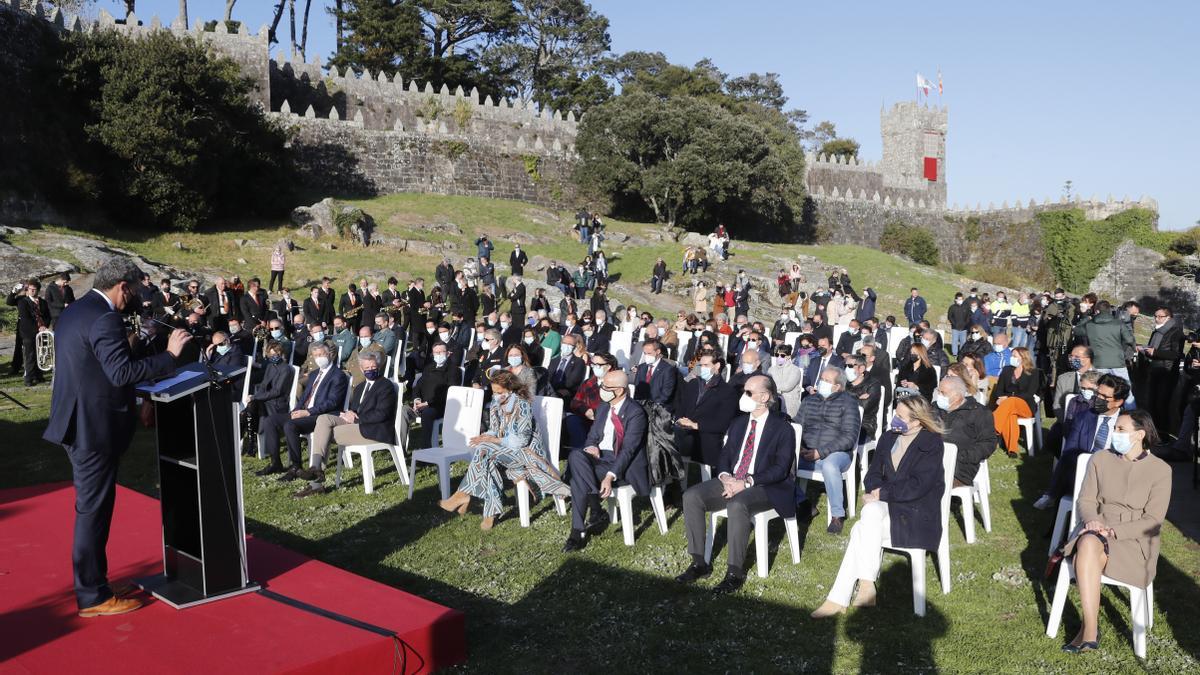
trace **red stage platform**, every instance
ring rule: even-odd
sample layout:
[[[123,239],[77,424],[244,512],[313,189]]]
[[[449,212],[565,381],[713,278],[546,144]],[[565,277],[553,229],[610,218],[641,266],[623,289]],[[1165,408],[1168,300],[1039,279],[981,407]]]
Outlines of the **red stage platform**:
[[[395,632],[397,640],[252,593],[178,611],[159,601],[127,615],[86,619],[78,618],[72,590],[71,547],[74,493],[69,483],[0,491],[0,673],[198,673],[230,675],[245,673],[418,673],[446,667],[466,660],[464,614],[254,538],[247,543],[251,578],[273,592],[331,612]],[[118,582],[162,572],[160,504],[154,499],[120,487],[108,551],[110,579]]]

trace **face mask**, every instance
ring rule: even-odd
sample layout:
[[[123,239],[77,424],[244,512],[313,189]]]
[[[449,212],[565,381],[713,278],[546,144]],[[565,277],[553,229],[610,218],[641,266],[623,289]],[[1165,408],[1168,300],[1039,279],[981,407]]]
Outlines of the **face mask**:
[[[827,398],[834,393],[834,389],[833,384],[823,380],[818,382],[816,389],[818,394],[823,398]]]
[[[499,394],[495,394],[494,399],[497,404],[502,406],[509,402],[511,397],[511,393],[503,393]]]
[[[1082,303],[1078,306],[1080,311],[1085,313],[1089,311],[1090,309],[1090,305]]]
[[[1021,367],[1022,363],[1020,357],[1014,354],[1015,355],[1010,356],[1009,363],[1012,367],[1016,368]]]
[[[997,353],[1001,353],[1005,350],[1005,346],[997,344],[993,344],[993,351]]]
[[[956,305],[961,305],[963,304],[963,300],[961,299],[956,299],[955,302]]]
[[[757,349],[759,343],[755,340],[751,340],[746,342],[746,345],[748,349]]]
[[[369,337],[360,337],[358,341],[363,348],[368,347],[371,343],[372,339]]]
[[[744,394],[739,400],[739,410],[746,413],[750,413],[756,410],[758,406],[757,402],[753,400],[749,394]]]
[[[594,365],[590,367],[594,376],[598,379],[608,372],[608,365]]]
[[[820,354],[818,355],[824,356],[828,354],[829,353],[829,349],[825,347],[818,347],[816,351]]]
[[[889,430],[899,434],[904,435],[908,433],[909,429],[908,423],[897,415],[894,415],[889,424]]]
[[[1127,454],[1133,449],[1132,435],[1128,433],[1114,432],[1111,437],[1111,442],[1112,450],[1118,454],[1123,455]]]
[[[753,374],[758,368],[757,364],[747,363],[742,363],[741,368],[742,372],[747,375]]]
[[[785,356],[775,356],[774,359],[774,363],[778,366],[782,366],[786,364],[789,360],[789,358]]]
[[[931,349],[933,346],[933,342],[928,340],[922,339],[921,341],[922,345],[926,347],[926,349]]]
[[[374,369],[369,370],[364,370],[363,373],[364,376],[367,381],[375,381],[378,376],[378,370]]]
[[[852,382],[858,380],[858,375],[854,367],[846,367],[845,370],[845,374],[848,380]]]
[[[562,357],[567,357],[573,354],[574,347],[570,344],[562,344],[560,349],[560,353]]]
[[[433,357],[434,362],[438,367],[446,363],[448,355],[444,354],[434,354]]]
[[[527,345],[532,345],[534,341],[534,337],[526,337],[524,338],[523,339],[523,343]]]
[[[228,353],[230,349],[230,345],[224,343],[217,346],[216,350],[220,355],[224,355]]]
[[[948,398],[939,391],[934,393],[934,404],[939,408],[945,411],[949,411],[950,407],[950,402]]]
[[[436,331],[436,328],[431,327],[427,327],[426,330],[427,334],[433,335]]]
[[[448,342],[450,338],[450,334],[447,332],[440,332],[439,335],[439,339],[443,342]]]
[[[268,361],[273,364],[278,364],[282,362],[282,356],[275,355],[268,357]]]
[[[970,307],[970,311],[973,312],[978,311],[978,307],[974,305],[973,305],[971,306]]]
[[[1095,395],[1095,391],[1092,389],[1081,389],[1080,394],[1085,401],[1091,401]]]
[[[602,389],[599,391],[599,395],[602,401],[607,402],[611,402],[615,398],[616,394],[610,390],[606,389]]]
[[[982,336],[980,333],[974,332],[971,335],[971,339],[976,340],[980,339]]]
[[[520,365],[524,362],[521,356],[511,356],[507,358],[507,362],[510,367],[515,367]]]
[[[229,328],[231,333],[236,333],[240,332],[240,325],[234,324],[230,324]]]
[[[779,318],[781,322],[785,322],[788,320],[788,316],[785,314],[779,316]]]
[[[510,322],[501,322],[500,325],[502,332],[507,331],[511,324]]]
[[[312,338],[313,342],[320,342],[324,340],[325,335],[323,331],[319,331],[313,334],[312,333]]]
[[[1163,319],[1165,320],[1155,320],[1154,324],[1156,328],[1160,328],[1166,324],[1167,320]]]
[[[593,334],[593,331],[589,330],[585,330],[583,333],[586,337],[590,338]]]
[[[862,338],[867,338],[871,337],[871,333],[869,331],[865,331],[860,334],[861,339]]]
[[[304,330],[304,324],[302,323],[295,323],[293,328],[297,331],[295,332],[300,332]]]
[[[652,354],[645,354],[642,359],[642,363],[652,367],[657,364],[657,357]]]
[[[703,381],[707,382],[712,378],[713,374],[712,368],[705,366],[701,366],[699,370],[699,376]]]
[[[283,333],[282,329],[273,329],[271,332],[271,337],[277,340],[283,338]]]
[[[328,357],[321,356],[315,358],[315,362],[318,368],[322,370],[330,366],[330,361]]]
[[[1069,359],[1070,367],[1074,370],[1080,370],[1082,367],[1082,361],[1078,358],[1073,357]]]

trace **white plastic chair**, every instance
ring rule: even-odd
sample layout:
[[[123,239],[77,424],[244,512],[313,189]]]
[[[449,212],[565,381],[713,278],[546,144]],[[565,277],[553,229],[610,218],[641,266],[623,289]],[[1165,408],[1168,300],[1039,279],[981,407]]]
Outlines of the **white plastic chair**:
[[[483,390],[469,387],[449,387],[440,435],[440,444],[430,448],[416,450],[412,454],[410,465],[409,499],[413,495],[417,462],[436,465],[438,471],[441,499],[448,499],[450,495],[450,469],[452,462],[469,461],[474,451],[468,444],[470,439],[480,434],[482,419],[484,394]],[[451,426],[445,427],[446,421]]]
[[[1019,427],[1023,430],[1029,457],[1035,457],[1036,446],[1041,445],[1042,439],[1041,408],[1041,399],[1040,395],[1035,395],[1034,398],[1035,405],[1034,416],[1029,418],[1022,418],[1018,420]]]
[[[632,501],[636,493],[632,485],[622,485],[614,489],[612,494],[607,500],[607,505],[612,522],[622,525],[623,539],[626,546],[633,546],[635,541],[635,524],[633,518],[633,510]],[[650,496],[650,501],[660,533],[665,535],[668,531],[662,486],[652,486]]]
[[[344,411],[349,410],[349,405],[354,388],[350,383],[350,375],[345,373],[347,380],[347,388],[343,403],[339,411]],[[333,456],[334,460],[340,464],[344,459],[348,462],[352,462],[352,456],[347,455],[345,456],[339,453]],[[307,440],[308,446],[311,454],[314,433],[309,433],[304,436]],[[346,465],[352,469],[352,463]],[[326,449],[321,448],[323,453]]]
[[[884,430],[883,424],[884,414],[884,403],[882,394],[876,413],[876,424],[874,437],[858,445],[857,450],[858,480],[858,489],[865,492],[865,478],[869,465],[869,452],[874,450]]]
[[[794,347],[795,343],[803,333],[800,331],[789,331],[785,333],[784,340],[784,344]]]
[[[943,595],[948,594],[951,589],[949,543],[948,530],[950,497],[953,478],[953,472],[957,458],[957,447],[951,443],[945,443],[943,456],[944,488],[940,502],[941,520],[941,538],[936,552],[937,562]],[[914,548],[884,547],[883,552],[891,552],[906,555],[910,559],[912,580],[914,613],[918,616],[926,616],[926,568],[925,564],[926,550]]]
[[[848,331],[848,325],[838,324],[832,325],[832,341],[831,345],[835,350],[839,343],[841,336]]]
[[[951,499],[957,498],[961,501],[966,543],[971,544],[975,543],[974,503],[979,503],[981,512],[984,530],[990,533],[992,529],[990,513],[990,474],[987,460],[983,460],[971,486],[951,487]]]
[[[769,547],[767,528],[770,521],[780,517],[774,508],[752,515],[756,556],[756,575],[762,579],[768,577]],[[705,561],[711,563],[714,546],[716,530],[719,518],[728,518],[727,508],[710,513],[706,532],[705,553]],[[793,564],[798,564],[800,559],[798,524],[796,517],[783,519]],[[800,435],[800,424],[792,423],[798,442]]]
[[[536,396],[534,400],[533,409],[536,428],[541,437],[551,465],[558,469],[561,452],[561,427],[563,415],[563,400],[557,397]],[[530,527],[530,498],[533,492],[525,480],[516,481],[515,487],[521,527]],[[566,516],[566,505],[564,497],[555,495],[554,500],[556,509],[561,516]]]
[[[857,465],[859,452],[857,446],[849,451],[851,462],[846,470],[842,472],[843,485],[845,490],[846,510],[848,518],[855,518],[856,510],[857,492],[855,486],[855,481],[857,473]],[[816,470],[814,465],[814,469],[797,469],[795,477],[807,481],[825,482],[822,473]],[[802,430],[802,425],[793,423],[796,430],[796,442],[797,452],[799,452]],[[861,432],[861,424],[862,408],[857,408],[859,415],[859,430],[856,434],[856,440]],[[827,525],[831,522],[832,518],[831,510],[826,507]],[[826,490],[837,489],[831,486],[826,486]]]
[[[1102,575],[1101,584],[1127,589],[1130,595],[1131,614],[1134,652],[1138,658],[1145,659],[1147,647],[1147,633],[1153,628],[1153,582],[1143,589]],[[1057,636],[1069,590],[1070,583],[1075,580],[1073,564],[1064,559],[1060,564],[1051,607],[1046,629],[1046,636],[1053,638]],[[1086,454],[1079,457],[1074,484],[1074,498],[1077,498],[1092,457]],[[1079,525],[1078,510],[1073,504],[1071,508],[1071,531]]]
[[[548,369],[551,361],[554,355],[547,349],[543,349],[543,356],[541,366],[544,368]]]
[[[379,442],[357,445],[338,446],[340,460],[337,464],[334,486],[340,489],[343,463],[348,467],[352,467],[352,455],[357,453],[361,457],[363,481],[366,494],[373,494],[375,474],[373,459],[373,451],[385,450],[389,452],[403,484],[411,484],[407,465],[405,461],[404,451],[408,438],[408,427],[404,422],[404,416],[399,408],[403,400],[405,387],[403,383],[393,383],[397,390],[397,409],[394,422],[396,445]]]
[[[888,330],[888,343],[892,356],[894,360],[898,359],[898,351],[901,341],[908,336],[908,332],[907,328],[899,326],[895,326]]]
[[[611,334],[610,341],[610,351],[617,360],[619,368],[624,369],[628,368],[630,363],[630,354],[632,350],[633,341],[633,337],[631,333],[623,331],[615,331]]]
[[[721,350],[721,354],[727,354],[729,349],[730,335],[722,333],[718,333],[717,336],[719,346]],[[699,336],[697,334],[697,339]]]

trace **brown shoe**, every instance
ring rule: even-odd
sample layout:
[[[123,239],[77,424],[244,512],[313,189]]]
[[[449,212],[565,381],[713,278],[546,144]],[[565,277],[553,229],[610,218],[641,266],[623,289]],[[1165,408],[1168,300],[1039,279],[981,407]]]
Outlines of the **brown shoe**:
[[[120,598],[126,598],[136,594],[141,591],[140,587],[131,583],[121,583],[117,584],[111,585],[111,589],[115,597]]]
[[[481,521],[481,530],[486,531],[493,529],[495,522],[495,517],[484,517]]]
[[[460,514],[465,514],[469,506],[471,497],[468,493],[459,490],[447,499],[438,502],[440,508],[449,512],[456,512]]]
[[[114,596],[101,604],[79,610],[78,615],[85,618],[101,616],[117,615],[131,612],[141,608],[143,604],[140,600],[127,598],[123,599]]]

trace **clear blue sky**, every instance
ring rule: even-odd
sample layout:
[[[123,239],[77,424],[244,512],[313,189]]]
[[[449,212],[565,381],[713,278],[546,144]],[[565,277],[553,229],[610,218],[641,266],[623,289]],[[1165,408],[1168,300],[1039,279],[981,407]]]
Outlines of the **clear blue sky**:
[[[916,71],[933,80],[941,67],[946,90],[942,100],[950,109],[947,162],[950,203],[970,204],[1060,197],[1067,178],[1083,196],[1151,196],[1159,200],[1162,228],[1187,228],[1200,219],[1200,191],[1196,186],[1200,156],[1200,43],[1194,35],[1200,23],[1200,3],[1174,0],[1149,3],[1120,3],[1107,0],[985,3],[947,1],[820,3],[790,1],[595,0],[592,5],[610,18],[614,51],[663,51],[673,62],[691,64],[707,56],[727,73],[779,72],[792,107],[807,108],[813,120],[833,120],[840,134],[862,142],[862,158],[879,159],[879,105],[913,98]],[[322,9],[330,0],[314,0],[309,52],[326,56],[333,50],[332,22]],[[255,29],[269,21],[274,0],[239,0],[233,16]],[[175,17],[179,0],[138,0],[139,17]],[[189,0],[191,19],[220,17],[224,0]],[[119,1],[100,0],[99,5],[116,14]]]

